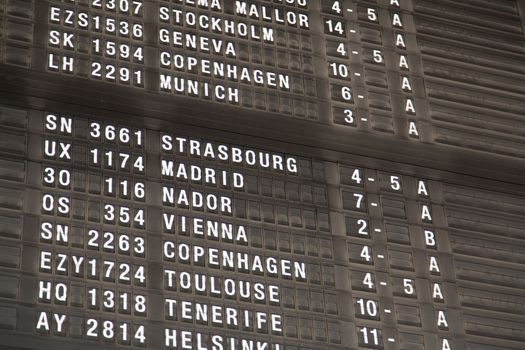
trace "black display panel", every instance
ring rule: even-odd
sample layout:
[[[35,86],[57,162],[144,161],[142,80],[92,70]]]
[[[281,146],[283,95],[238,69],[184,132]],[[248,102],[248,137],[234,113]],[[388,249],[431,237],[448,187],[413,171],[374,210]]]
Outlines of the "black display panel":
[[[525,201],[522,118],[525,107],[523,85],[524,64],[524,3],[516,0],[480,1],[441,1],[391,0],[364,1],[74,0],[0,0],[0,279],[0,346],[4,349],[256,349],[289,350],[354,349],[522,349],[525,344],[524,309]]]

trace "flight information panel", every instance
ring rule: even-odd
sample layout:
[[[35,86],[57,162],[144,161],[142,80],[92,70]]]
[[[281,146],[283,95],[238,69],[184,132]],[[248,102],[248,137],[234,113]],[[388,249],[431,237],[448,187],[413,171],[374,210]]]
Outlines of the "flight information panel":
[[[6,0],[2,2],[3,23],[2,58],[7,74],[20,70],[12,87],[25,85],[37,96],[56,99],[65,90],[73,101],[85,98],[84,86],[99,99],[107,99],[125,107],[153,111],[137,101],[144,97],[159,110],[199,110],[206,121],[227,120],[233,114],[254,113],[255,119],[270,124],[300,124],[313,133],[323,130],[323,135],[356,138],[354,149],[364,143],[387,153],[390,148],[371,141],[370,135],[385,139],[394,146],[412,142],[431,153],[444,149],[466,158],[467,150],[523,159],[523,90],[522,86],[524,34],[521,2],[516,0],[484,1],[446,1],[434,2],[419,0],[328,1],[284,0],[269,1],[67,0],[26,1]],[[217,110],[217,119],[205,114],[211,109]],[[271,137],[273,131],[267,127],[266,134]]]
[[[517,350],[525,343],[523,324],[523,219],[525,196],[445,182],[381,166],[373,168],[356,157],[354,163],[339,163],[192,136],[173,129],[152,130],[124,120],[114,120],[94,115],[88,117],[3,106],[2,111],[2,229],[2,339],[5,345],[25,344],[28,348],[106,347],[115,346],[161,349],[345,349],[366,348],[389,349],[464,349],[501,346]]]
[[[0,346],[9,350],[71,349],[268,350],[380,349],[389,350],[523,349],[525,345],[525,178],[524,143],[525,6],[520,0],[381,0],[359,1],[281,0],[249,1],[183,0],[0,0]]]

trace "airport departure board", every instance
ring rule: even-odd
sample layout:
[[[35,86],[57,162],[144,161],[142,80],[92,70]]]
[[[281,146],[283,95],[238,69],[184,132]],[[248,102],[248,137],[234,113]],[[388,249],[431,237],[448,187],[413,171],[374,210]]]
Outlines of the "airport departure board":
[[[525,349],[525,1],[509,0],[0,0],[0,348],[6,350],[81,349],[224,350],[493,350]]]

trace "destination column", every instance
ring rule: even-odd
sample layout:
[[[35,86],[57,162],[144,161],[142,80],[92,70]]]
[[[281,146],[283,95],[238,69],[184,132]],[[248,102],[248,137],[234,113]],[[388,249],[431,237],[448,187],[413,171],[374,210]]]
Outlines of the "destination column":
[[[321,79],[315,75],[316,60],[312,24],[316,20],[311,15],[311,6],[307,1],[267,2],[227,1],[185,2],[175,3],[161,0],[158,9],[159,30],[158,37],[159,72],[158,89],[161,93],[177,96],[185,96],[218,103],[277,114],[282,117],[290,117],[316,121],[324,118],[323,105],[315,102],[321,91]]]
[[[281,153],[193,138],[162,132],[160,157],[162,221],[163,239],[162,245],[165,335],[165,346],[169,349],[189,349],[193,346],[219,346],[241,348],[245,347],[294,350],[306,342],[317,348],[348,349],[347,336],[350,327],[341,317],[340,304],[342,300],[336,287],[335,242],[331,233],[324,162]]]

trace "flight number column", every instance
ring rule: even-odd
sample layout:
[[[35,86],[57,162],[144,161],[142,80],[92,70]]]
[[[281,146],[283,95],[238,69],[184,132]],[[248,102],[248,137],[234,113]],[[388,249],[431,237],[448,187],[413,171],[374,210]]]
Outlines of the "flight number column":
[[[144,12],[142,0],[73,0],[66,3],[54,0],[50,2],[48,10],[48,29],[46,67],[47,71],[125,86],[144,87],[144,69],[145,65],[144,54]]]
[[[161,220],[163,236],[162,249],[165,308],[164,313],[165,328],[164,339],[166,349],[188,349],[211,343],[218,348],[239,349],[250,348],[255,338],[259,348],[281,350],[294,348],[299,341],[315,345],[317,349],[347,349],[346,337],[351,327],[340,320],[339,295],[336,286],[336,270],[328,209],[324,162],[246,147],[212,142],[161,132],[160,159],[162,202]],[[196,328],[192,324],[204,324],[209,328]],[[209,309],[207,313],[200,312],[201,308]],[[222,331],[227,326],[229,333]]]
[[[144,131],[99,121],[62,116],[54,113],[45,113],[42,138],[41,190],[40,219],[38,225],[38,245],[35,322],[34,328],[36,333],[48,337],[67,337],[78,338],[110,344],[141,347],[147,344],[146,322],[148,299],[145,291],[147,276],[146,253],[146,207]]]

